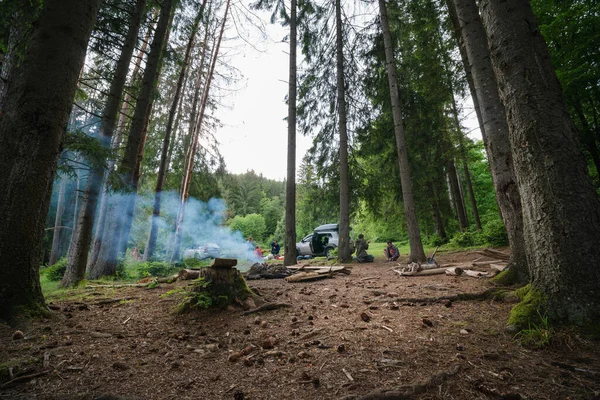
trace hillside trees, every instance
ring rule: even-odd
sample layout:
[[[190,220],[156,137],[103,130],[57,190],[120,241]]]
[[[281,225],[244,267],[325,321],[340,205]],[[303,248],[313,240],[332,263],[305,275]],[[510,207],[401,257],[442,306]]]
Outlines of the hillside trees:
[[[37,21],[33,25],[26,49],[21,53],[22,59],[10,69],[0,103],[0,163],[4,173],[0,175],[0,183],[4,189],[0,192],[0,265],[0,319],[10,319],[20,312],[38,312],[44,302],[40,288],[38,271],[39,267],[41,240],[58,159],[78,78],[84,59],[87,44],[100,4],[99,0],[82,2],[77,0],[47,0]]]

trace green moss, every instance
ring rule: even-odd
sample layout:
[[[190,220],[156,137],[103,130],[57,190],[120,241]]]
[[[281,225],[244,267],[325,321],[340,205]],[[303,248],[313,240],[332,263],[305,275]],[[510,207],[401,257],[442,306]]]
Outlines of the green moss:
[[[26,357],[24,358],[15,359],[0,363],[0,381],[6,381],[10,379],[10,375],[9,370],[12,369],[13,375],[23,371],[28,366],[37,363],[39,360],[33,357]]]
[[[501,272],[493,278],[492,277],[491,282],[498,285],[507,286],[513,285],[513,284],[517,283],[517,275],[514,269],[515,268],[509,268]]]
[[[525,329],[532,325],[541,323],[540,319],[540,315],[545,315],[547,306],[547,297],[542,293],[532,289],[530,285],[523,287],[514,292],[521,300],[511,311],[508,322],[509,325],[513,325],[520,330]]]

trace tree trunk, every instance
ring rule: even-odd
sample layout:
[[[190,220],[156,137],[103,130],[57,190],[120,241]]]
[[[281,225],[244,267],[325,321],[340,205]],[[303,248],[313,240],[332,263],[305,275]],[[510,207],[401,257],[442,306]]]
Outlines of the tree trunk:
[[[88,272],[91,270],[92,266],[96,264],[102,244],[105,240],[104,236],[107,212],[110,200],[108,176],[114,168],[115,164],[115,160],[110,160],[104,178],[104,184],[102,190],[102,195],[99,207],[97,222],[95,223],[96,228],[91,251],[86,268]],[[115,149],[120,146],[122,132],[125,130],[128,113],[132,99],[131,95],[128,91],[125,95],[121,109],[116,133],[113,135],[112,148]],[[139,77],[142,62],[153,28],[149,27],[136,58],[130,82],[136,82]]]
[[[84,279],[85,273],[100,190],[102,186],[102,180],[105,172],[102,166],[92,166],[88,178],[75,228],[69,249],[67,268],[61,282],[62,288],[76,285]],[[99,137],[102,147],[109,148],[117,120],[119,108],[131,60],[138,37],[138,33],[145,10],[146,0],[137,0],[133,11],[128,30],[115,71],[108,95],[100,126]]]
[[[78,0],[46,0],[40,17],[34,26],[30,41],[19,68],[10,76],[6,85],[6,101],[0,101],[0,170],[5,171],[0,177],[0,263],[0,319],[10,320],[18,314],[39,311],[44,303],[39,280],[39,265],[43,232],[59,153],[60,153],[80,70],[84,61],[87,43],[100,5],[100,0],[82,2]]]
[[[444,225],[440,209],[438,195],[433,182],[428,183],[431,199],[432,209],[433,213],[434,225],[435,232],[445,243],[447,240],[447,236]]]
[[[57,203],[57,207],[53,232],[53,237],[50,258],[48,264],[50,266],[56,263],[60,256],[60,251],[61,235],[63,227],[62,222],[63,217],[65,208],[65,196],[66,188],[68,181],[67,177],[62,176],[60,179],[60,183],[58,196]]]
[[[97,262],[90,267],[89,274],[91,279],[96,279],[102,276],[114,274],[119,253],[126,245],[133,217],[133,212],[139,179],[141,172],[141,162],[144,150],[147,126],[160,69],[160,65],[167,39],[172,13],[174,9],[174,0],[164,0],[162,4],[159,19],[144,72],[140,91],[132,120],[127,142],[122,160],[117,171],[122,178],[123,186],[122,193],[126,195],[124,213],[122,206],[117,210],[113,208],[113,216],[107,215],[107,218],[112,219],[114,224],[114,230],[110,230],[111,238],[100,250]]]
[[[463,197],[459,187],[457,172],[455,166],[454,161],[451,159],[446,162],[448,178],[457,217],[459,225],[461,231],[467,231],[469,226],[465,211]]]
[[[598,264],[600,257],[600,204],[587,172],[587,163],[580,149],[576,131],[565,106],[560,85],[551,64],[549,53],[529,3],[518,0],[494,1],[482,0],[480,9],[488,38],[492,63],[509,122],[509,136],[516,175],[523,206],[524,234],[532,281],[532,292],[545,296],[548,315],[554,323],[574,324],[586,327],[597,326],[600,316],[600,297],[597,292],[600,282],[600,271]],[[573,275],[573,265],[577,265],[577,273]]]
[[[388,22],[387,11],[385,0],[379,0],[379,7],[386,59],[386,66],[389,84],[396,141],[403,199],[406,220],[409,238],[410,248],[409,262],[424,262],[426,259],[423,248],[413,194],[410,171],[406,146],[405,141],[400,98],[392,40]]]
[[[474,0],[453,0],[455,7],[450,9],[456,12],[457,18],[453,19],[455,24],[459,23],[459,29],[466,53],[467,61],[465,69],[469,70],[472,77],[484,127],[482,135],[488,158],[499,209],[506,227],[511,251],[511,272],[516,282],[523,283],[528,282],[529,276],[523,231],[523,221],[521,201],[516,179],[508,135],[508,127],[505,110],[500,97],[493,70],[491,65],[487,39],[479,15],[477,7]]]
[[[200,105],[200,109],[195,121],[190,122],[194,124],[193,131],[192,140],[188,149],[183,177],[182,181],[183,185],[181,189],[181,199],[179,213],[176,223],[171,260],[172,262],[180,258],[181,229],[184,220],[185,208],[186,203],[189,196],[189,192],[195,159],[198,147],[199,137],[204,119],[206,107],[208,103],[211,84],[219,54],[220,47],[226,24],[231,0],[227,0],[226,7],[219,35],[214,48],[203,94]]]
[[[284,267],[296,264],[296,113],[297,89],[297,0],[290,0],[290,44],[289,67],[288,119],[287,169],[286,186],[285,232],[284,255]]]
[[[150,232],[148,238],[143,257],[145,261],[150,260],[155,251],[158,231],[158,221],[160,217],[161,201],[161,195],[166,175],[167,166],[167,158],[171,140],[171,135],[176,112],[178,107],[184,81],[187,73],[189,61],[199,24],[202,17],[206,1],[204,0],[193,23],[189,39],[186,48],[182,66],[178,79],[174,96],[169,112],[167,124],[164,137],[155,191],[155,198],[152,215]]]
[[[338,257],[341,262],[347,262],[352,260],[350,241],[350,223],[349,196],[350,198],[349,179],[348,146],[347,121],[347,108],[345,96],[345,87],[344,64],[343,41],[341,6],[341,0],[335,0],[336,24],[336,63],[337,85],[338,115],[338,124],[340,139],[339,157],[340,161],[340,212],[339,235],[339,248]]]

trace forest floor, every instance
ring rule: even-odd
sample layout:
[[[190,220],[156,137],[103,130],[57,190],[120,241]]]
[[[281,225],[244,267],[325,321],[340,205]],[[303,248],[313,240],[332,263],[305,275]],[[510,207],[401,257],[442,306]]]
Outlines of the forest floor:
[[[453,399],[600,399],[600,347],[598,342],[583,338],[572,332],[555,332],[550,335],[550,345],[540,350],[522,346],[504,328],[513,303],[485,300],[432,302],[427,299],[466,293],[481,293],[491,287],[489,280],[441,275],[418,277],[402,277],[390,270],[396,263],[376,262],[372,264],[352,264],[352,273],[312,282],[290,283],[283,280],[248,281],[267,301],[290,303],[289,307],[244,316],[239,309],[200,311],[175,316],[173,310],[182,296],[172,289],[188,287],[189,281],[160,285],[154,288],[126,287],[121,288],[89,287],[50,303],[52,317],[34,322],[23,330],[24,339],[13,338],[15,329],[0,324],[0,399],[340,399],[344,398]],[[468,261],[480,257],[473,252],[438,254],[438,262]],[[384,390],[395,390],[395,397],[386,396]],[[6,373],[12,364],[13,380]]]

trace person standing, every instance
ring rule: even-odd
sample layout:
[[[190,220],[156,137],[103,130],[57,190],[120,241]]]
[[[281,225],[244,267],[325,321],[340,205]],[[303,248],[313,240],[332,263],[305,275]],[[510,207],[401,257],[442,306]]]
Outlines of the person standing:
[[[356,242],[356,258],[359,263],[366,263],[374,261],[374,256],[367,253],[368,247],[369,242],[365,240],[363,234],[359,234],[358,238]]]

